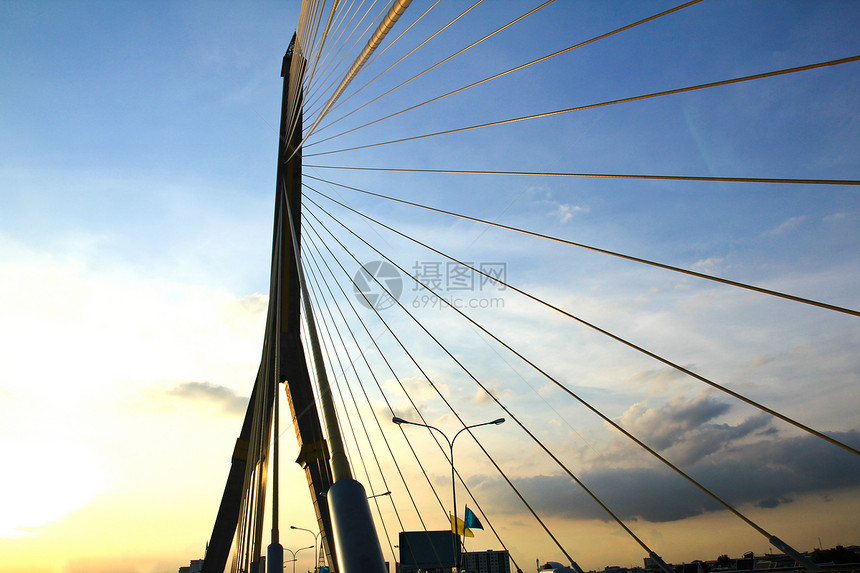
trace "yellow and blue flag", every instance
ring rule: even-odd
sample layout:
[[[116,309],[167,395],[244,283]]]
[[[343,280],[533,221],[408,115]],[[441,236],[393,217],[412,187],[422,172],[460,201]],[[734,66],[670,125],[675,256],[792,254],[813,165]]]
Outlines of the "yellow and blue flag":
[[[449,513],[451,524],[451,528],[454,533],[468,537],[474,537],[474,533],[470,529],[466,527],[465,523],[461,518],[456,518],[451,514]],[[454,524],[456,519],[456,525]]]

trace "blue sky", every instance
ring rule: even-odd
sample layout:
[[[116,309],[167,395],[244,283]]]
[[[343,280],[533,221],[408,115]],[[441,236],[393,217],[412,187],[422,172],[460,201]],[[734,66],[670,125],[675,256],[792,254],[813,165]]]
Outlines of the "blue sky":
[[[170,571],[202,553],[226,473],[226,461],[240,422],[236,405],[248,395],[260,355],[267,292],[283,53],[296,26],[298,2],[205,3],[7,2],[0,4],[0,324],[0,436],[31,472],[2,490],[55,492],[0,523],[0,553],[13,556],[4,571],[35,570],[21,563],[46,543],[59,549],[37,565],[41,571],[119,571],[154,571]],[[858,179],[858,63],[365,150],[309,157],[315,153],[808,64],[860,54],[860,7],[850,2],[706,2],[358,132],[307,148],[305,164],[383,167]],[[376,199],[308,180],[309,185],[465,261],[506,263],[509,282],[857,446],[857,319],[765,298]],[[856,187],[352,172],[308,167],[307,175],[858,309],[860,207]],[[697,476],[714,476],[712,485],[799,548],[857,542],[856,495],[860,471],[850,455],[817,443],[506,291],[503,308],[469,314]],[[666,559],[677,561],[768,548],[753,533],[696,500],[545,380],[448,311],[418,308],[421,318],[516,414],[607,496]],[[558,2],[310,139],[309,143],[669,8],[672,2]],[[486,446],[559,531],[584,568],[639,563],[641,551],[596,513],[510,422],[488,431]],[[472,445],[464,439],[461,470],[520,563],[561,559]],[[335,119],[526,11],[520,2],[485,2],[330,115]],[[469,422],[497,417],[499,409],[394,308],[386,314]],[[362,316],[430,420],[449,430],[457,423],[369,311]],[[310,197],[407,269],[442,259],[307,192]],[[358,77],[351,90],[363,84],[468,6],[443,2]],[[394,378],[372,351],[368,356],[400,414],[412,413]],[[295,524],[312,523],[301,472],[292,467],[283,477],[297,489]],[[326,224],[364,262],[380,258],[333,223]],[[440,493],[450,486],[441,456],[429,470]],[[406,278],[401,303],[421,307],[421,295]],[[429,5],[415,2],[393,33],[412,23]],[[126,536],[107,526],[121,516],[133,516]],[[438,519],[429,490],[418,489],[430,515]],[[383,424],[388,414],[374,389],[374,410]],[[443,295],[484,300],[489,294],[445,291]],[[739,481],[743,469],[761,461],[764,468]],[[339,253],[349,275],[360,265]],[[46,478],[61,467],[63,488]],[[690,536],[719,530],[709,542]],[[648,484],[632,503],[633,484]],[[360,348],[371,344],[357,326]]]
[[[194,219],[207,221],[208,235],[236,245],[237,237],[253,230],[221,223],[226,212],[251,216],[251,210],[268,208],[275,150],[263,143],[277,122],[279,86],[265,75],[271,69],[278,71],[284,37],[292,34],[294,16],[288,5],[241,7],[162,3],[136,6],[99,3],[4,3],[4,64],[3,157],[8,184],[4,190],[3,224],[5,233],[39,244],[79,235],[102,237],[99,247],[106,255],[146,266],[165,264],[163,253],[185,248],[205,251]],[[255,280],[264,280],[265,268]]]

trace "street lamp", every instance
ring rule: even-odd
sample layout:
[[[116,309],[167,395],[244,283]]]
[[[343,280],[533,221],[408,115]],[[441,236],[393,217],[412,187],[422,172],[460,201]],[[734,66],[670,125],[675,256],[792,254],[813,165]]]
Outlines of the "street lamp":
[[[457,432],[452,439],[448,439],[446,434],[436,427],[426,424],[409,421],[396,416],[392,418],[392,422],[398,425],[411,425],[423,427],[436,431],[444,437],[449,446],[452,480],[452,499],[454,507],[454,523],[453,521],[455,548],[455,569],[459,573],[460,569],[460,544],[458,540],[457,523],[456,488],[454,458],[454,443],[457,437],[464,431],[473,428],[489,425],[498,425],[505,422],[505,418],[499,418],[492,421],[466,426]]]
[[[299,552],[303,550],[310,549],[314,548],[314,546],[309,546],[296,550],[295,552],[285,547],[284,549],[285,551],[289,551],[293,558],[292,560],[293,564],[293,573],[295,573],[297,557],[296,557]],[[283,568],[286,568],[286,565],[284,565]]]
[[[315,550],[315,556],[314,569],[318,568],[319,564],[318,548],[319,546],[319,537],[322,532],[316,533],[309,529],[293,526],[295,525],[290,525],[290,529],[306,531],[315,537],[315,545],[313,546]]]

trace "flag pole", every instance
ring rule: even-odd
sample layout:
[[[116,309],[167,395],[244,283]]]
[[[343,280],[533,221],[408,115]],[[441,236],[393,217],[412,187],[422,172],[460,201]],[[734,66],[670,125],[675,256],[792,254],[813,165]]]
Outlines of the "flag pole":
[[[465,520],[467,514],[466,511],[468,511],[468,507],[466,504],[464,512],[464,524],[463,528],[462,545],[462,552],[463,554],[467,553],[467,550],[465,545],[466,531],[467,530]]]

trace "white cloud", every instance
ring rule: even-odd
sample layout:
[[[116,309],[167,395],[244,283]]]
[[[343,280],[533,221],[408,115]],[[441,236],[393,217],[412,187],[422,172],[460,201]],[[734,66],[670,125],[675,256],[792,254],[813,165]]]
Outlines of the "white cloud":
[[[589,208],[580,206],[563,203],[558,205],[554,213],[562,224],[569,222],[573,217],[575,215],[579,213],[588,212]]]
[[[687,375],[676,369],[672,368],[661,368],[640,371],[633,376],[630,381],[636,386],[645,385],[648,387],[649,393],[662,393]],[[695,365],[684,365],[684,367],[690,370],[695,370]]]
[[[551,197],[552,193],[549,187],[545,185],[530,185],[525,188],[525,192],[529,194],[534,195],[539,193],[547,198]]]
[[[709,257],[707,258],[696,261],[691,267],[692,270],[707,274],[712,274],[718,270],[724,261],[723,257]]]
[[[766,231],[766,235],[776,236],[785,235],[797,230],[806,219],[806,216],[795,216],[797,217],[792,217],[773,229]]]
[[[849,213],[843,212],[837,212],[823,217],[822,221],[826,223],[832,223],[846,220],[850,217]]]

